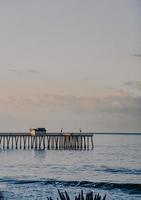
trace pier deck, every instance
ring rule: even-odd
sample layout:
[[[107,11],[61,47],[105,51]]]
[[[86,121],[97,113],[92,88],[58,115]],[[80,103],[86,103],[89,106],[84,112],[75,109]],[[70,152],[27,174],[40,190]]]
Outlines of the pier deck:
[[[50,149],[59,150],[63,149],[74,150],[87,150],[92,149],[94,148],[93,137],[94,133],[75,133],[69,132],[65,133],[49,132],[48,132],[44,135],[39,135],[33,136],[26,132],[17,133],[11,132],[5,132],[1,133],[0,134],[0,149]]]

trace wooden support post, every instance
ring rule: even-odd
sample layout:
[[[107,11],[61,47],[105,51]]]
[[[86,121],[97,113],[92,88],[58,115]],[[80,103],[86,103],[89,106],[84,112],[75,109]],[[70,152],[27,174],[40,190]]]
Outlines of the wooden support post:
[[[43,149],[45,149],[45,136],[43,136]]]
[[[51,136],[47,136],[47,148],[50,149],[50,144]]]
[[[32,137],[33,138],[31,135],[30,145],[31,149],[33,148],[32,145],[32,139],[33,141]]]
[[[65,150],[66,148],[66,136],[63,136],[63,144]]]
[[[40,150],[41,148],[41,136],[39,136],[38,139],[38,146]]]
[[[2,136],[0,136],[0,146],[2,141]]]
[[[10,136],[12,137],[12,148],[13,150],[14,146],[13,142],[14,136]]]
[[[58,147],[58,136],[55,136],[55,148],[57,151]]]
[[[76,149],[79,149],[79,136],[75,136],[76,142],[75,140],[76,144]]]
[[[31,149],[33,149],[34,145],[35,136],[31,136]]]
[[[81,135],[80,138],[81,136],[81,141],[80,148],[82,151],[83,147],[83,139]]]
[[[87,148],[89,151],[89,136],[87,136]]]
[[[43,136],[41,136],[41,150],[43,147]]]
[[[86,150],[86,136],[84,136],[84,150]]]
[[[18,142],[19,136],[15,136],[15,138],[16,150],[18,147]]]
[[[63,135],[59,136],[59,149],[62,149],[63,147],[63,136],[61,136]]]
[[[30,147],[30,137],[32,136],[27,136],[28,138],[28,150]]]
[[[35,149],[39,148],[38,147],[38,140],[37,142],[38,136],[34,136],[35,144]]]
[[[22,136],[20,136],[20,150],[22,147]]]
[[[3,136],[3,149],[5,149],[5,136]]]
[[[43,148],[42,147],[42,136],[39,136],[39,149]]]
[[[51,136],[51,149],[54,149],[54,136]]]
[[[69,143],[70,141],[69,145],[69,149],[72,149],[72,136],[70,136],[70,140]]]
[[[94,147],[93,140],[93,136],[91,136],[91,140],[92,150]]]
[[[74,136],[72,136],[72,148],[74,151],[75,147],[74,140]]]
[[[64,149],[68,148],[67,147],[67,138],[68,137],[64,136]]]
[[[68,147],[66,148],[70,149],[70,136],[68,136]]]
[[[23,136],[24,148],[25,150],[26,148],[26,142],[27,136]]]
[[[79,149],[80,147],[80,138],[81,137],[77,136],[77,144],[76,149]]]
[[[68,149],[70,149],[70,136],[68,136]]]
[[[8,136],[6,137],[7,141],[7,149],[9,149],[10,140],[10,136]]]

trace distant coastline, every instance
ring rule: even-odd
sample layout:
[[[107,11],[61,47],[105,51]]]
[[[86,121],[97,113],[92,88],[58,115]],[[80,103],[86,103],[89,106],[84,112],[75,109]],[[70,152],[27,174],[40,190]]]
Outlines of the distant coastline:
[[[128,132],[130,133],[126,132],[95,132],[96,135],[141,135],[141,132]]]

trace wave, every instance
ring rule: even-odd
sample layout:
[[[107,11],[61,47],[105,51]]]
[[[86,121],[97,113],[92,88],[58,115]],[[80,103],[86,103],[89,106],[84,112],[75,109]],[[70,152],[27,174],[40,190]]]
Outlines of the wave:
[[[9,179],[0,179],[0,182],[4,182],[8,184],[39,184],[48,185],[52,185],[56,187],[58,186],[67,187],[73,187],[88,188],[93,189],[110,190],[114,190],[119,189],[124,192],[131,194],[141,194],[141,184],[135,183],[121,183],[103,182],[99,182],[81,181],[64,181],[48,179],[31,180],[27,180]]]
[[[108,172],[106,173],[120,174],[128,174],[137,175],[141,175],[141,169],[135,169],[121,168],[112,168],[104,166],[103,167],[96,169],[95,170],[95,171],[100,172],[106,172],[104,173]]]

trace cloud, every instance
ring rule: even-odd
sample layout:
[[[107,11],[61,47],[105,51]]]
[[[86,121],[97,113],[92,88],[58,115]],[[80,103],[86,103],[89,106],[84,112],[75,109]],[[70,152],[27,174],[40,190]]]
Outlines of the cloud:
[[[81,97],[67,95],[69,96],[53,94],[40,94],[32,95],[34,94],[24,95],[26,94],[15,96],[6,96],[0,99],[0,103],[1,103],[5,104],[8,108],[8,105],[17,110],[27,112],[31,112],[37,110],[43,110],[44,112],[48,111],[59,112],[67,112],[79,115],[82,114],[91,115],[98,112],[99,113],[120,113],[127,112],[128,109],[129,113],[131,110],[134,114],[134,110],[135,108],[135,112],[140,110],[140,105],[138,102],[140,102],[140,99],[134,98],[127,93],[123,91],[119,90],[117,90],[112,93],[108,94],[110,95],[106,95],[103,97],[91,97],[79,96]],[[139,108],[136,109],[136,107],[139,107]]]
[[[38,74],[41,72],[39,70],[31,69],[26,69],[28,70],[24,69],[16,69],[12,68],[8,70],[10,71],[9,72],[13,73],[22,74]]]
[[[139,119],[141,120],[141,81],[129,81],[124,83],[124,89],[120,90],[112,89],[113,93],[113,95],[110,95],[98,102],[96,108],[98,112],[100,112],[110,114],[116,114],[121,115],[128,118],[130,116],[134,117],[134,119]],[[118,94],[120,95],[115,95]]]
[[[32,90],[30,93],[26,93],[26,91],[22,93],[18,93],[18,95],[13,94],[1,95],[0,100],[0,106],[5,109],[8,110],[8,109],[12,111],[16,110],[17,112],[30,113],[34,112],[47,113],[53,112],[54,113],[70,113],[71,115],[84,116],[86,115],[91,116],[99,114],[101,115],[106,114],[108,115],[113,114],[120,114],[125,116],[130,115],[137,117],[141,117],[141,95],[134,95],[130,92],[128,88],[125,89],[119,89],[121,90],[113,89],[109,91],[103,95],[91,96],[86,96],[84,93],[84,96],[66,95],[52,94],[43,92],[37,93],[32,93]],[[139,88],[141,91],[141,82],[139,81],[131,82],[133,81],[129,81],[124,84],[130,88]]]
[[[97,105],[97,111],[109,114],[107,113],[111,114],[110,113],[123,115],[128,117],[129,115],[138,118],[138,116],[141,120],[141,97],[134,97],[129,95],[129,96],[114,97],[110,98],[104,99],[98,104]]]
[[[67,126],[74,126],[73,124],[76,118],[76,126],[78,121],[83,122],[85,126],[88,123],[88,127],[93,126],[93,122],[95,122],[97,127],[101,128],[104,127],[104,129],[117,128],[118,130],[121,128],[128,130],[128,127],[133,130],[134,129],[140,129],[141,127],[140,123],[141,119],[141,96],[133,96],[129,93],[119,90],[113,90],[113,95],[111,92],[109,95],[93,97],[78,96],[51,94],[46,93],[34,94],[24,94],[1,96],[0,99],[0,103],[1,109],[0,113],[2,112],[7,114],[12,115],[16,118],[18,116],[25,120],[32,122],[32,120],[38,122],[42,121],[51,120],[53,124],[56,119],[56,123],[60,123],[60,120],[69,121]]]
[[[97,100],[96,98],[90,98],[92,97],[87,98],[83,97],[69,96],[60,95],[52,94],[40,94],[32,95],[32,94],[28,96],[26,95],[22,96],[18,95],[19,96],[15,96],[9,95],[11,96],[6,96],[0,99],[0,103],[5,105],[6,106],[10,105],[13,108],[20,111],[23,110],[26,112],[27,111],[38,110],[62,112],[67,111],[76,113],[74,112],[76,112],[80,110],[86,111],[84,110],[90,110],[95,107]]]
[[[125,86],[129,87],[128,88],[137,90],[141,91],[141,81],[127,81],[129,82],[125,82]]]
[[[141,58],[141,53],[137,53],[139,54],[134,54],[133,56]]]

